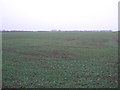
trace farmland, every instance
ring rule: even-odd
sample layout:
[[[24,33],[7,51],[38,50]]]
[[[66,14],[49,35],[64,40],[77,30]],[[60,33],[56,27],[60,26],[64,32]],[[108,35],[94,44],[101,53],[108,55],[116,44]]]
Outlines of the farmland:
[[[6,32],[2,33],[2,68],[2,84],[3,88],[117,88],[118,86],[118,33],[116,32],[62,32]]]

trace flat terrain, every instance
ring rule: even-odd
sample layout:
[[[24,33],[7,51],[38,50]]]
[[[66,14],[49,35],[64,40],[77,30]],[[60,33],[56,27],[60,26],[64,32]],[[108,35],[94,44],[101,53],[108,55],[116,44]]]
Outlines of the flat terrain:
[[[118,37],[118,33],[116,32],[5,32],[2,34],[3,40],[2,54],[3,58],[2,62],[3,70],[3,88],[105,88],[117,88],[118,86],[118,42],[119,44]]]

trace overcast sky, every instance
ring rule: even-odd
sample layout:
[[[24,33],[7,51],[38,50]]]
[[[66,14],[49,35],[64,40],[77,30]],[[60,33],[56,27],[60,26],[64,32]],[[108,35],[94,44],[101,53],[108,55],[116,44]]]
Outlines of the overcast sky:
[[[0,11],[0,22],[2,26],[1,28],[3,29],[14,30],[16,29],[21,30],[49,30],[53,29],[68,30],[99,30],[103,29],[112,30],[118,30],[118,1],[120,0],[0,0],[1,5],[0,6],[1,10]]]

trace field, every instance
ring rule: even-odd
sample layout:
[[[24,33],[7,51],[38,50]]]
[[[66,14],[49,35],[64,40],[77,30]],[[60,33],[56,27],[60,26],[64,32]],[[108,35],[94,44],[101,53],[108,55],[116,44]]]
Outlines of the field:
[[[2,67],[2,78],[3,88],[117,88],[118,86],[118,33],[116,32],[5,32],[3,33],[2,34]]]

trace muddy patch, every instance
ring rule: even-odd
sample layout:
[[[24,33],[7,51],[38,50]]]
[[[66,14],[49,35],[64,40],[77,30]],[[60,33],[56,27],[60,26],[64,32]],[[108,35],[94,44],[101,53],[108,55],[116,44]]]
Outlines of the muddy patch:
[[[97,49],[110,48],[116,48],[111,46],[105,45],[93,44],[86,44],[86,46],[59,46],[62,48],[78,48],[76,49],[80,48],[93,49]]]
[[[64,44],[71,43],[75,43],[75,42],[80,40],[80,38],[78,37],[76,38],[70,38],[63,40],[53,42],[48,44],[49,45],[53,45]]]
[[[56,50],[52,51],[37,51],[37,53],[43,53],[45,55],[46,54],[48,58],[56,58],[63,59],[67,60],[71,58],[70,57],[72,54],[68,52],[67,52]]]
[[[27,52],[20,52],[13,50],[4,49],[2,50],[10,53],[14,53],[24,55],[36,56],[43,57],[47,57],[47,56],[46,54],[45,56],[43,52],[39,53]]]
[[[118,81],[118,76],[116,75],[117,76],[113,76],[109,77],[103,79],[105,80],[110,81]]]
[[[105,43],[109,41],[108,39],[104,38],[98,39],[92,38],[91,37],[90,42],[97,43],[97,42],[101,43]]]
[[[36,56],[43,57],[47,57],[47,55],[45,55],[42,53],[35,53],[23,52],[18,53],[24,55]]]
[[[22,48],[42,48],[42,46],[25,46]]]
[[[91,48],[89,47],[85,46],[87,47],[83,47],[71,46],[59,46],[62,48]]]
[[[61,51],[52,51],[51,53],[50,51],[50,56],[54,58],[62,58],[66,60],[68,60],[70,55],[72,55],[70,53]]]
[[[41,58],[58,58],[56,59],[60,58],[59,59],[69,60],[71,55],[73,55],[71,53],[62,51],[45,51],[41,50],[34,52],[19,52],[12,50],[3,49],[3,51],[9,52],[10,53],[14,53],[23,55],[27,56],[25,55],[32,56],[37,56]]]
[[[9,49],[2,49],[3,53],[5,50],[5,52],[16,53],[16,51]]]
[[[120,44],[120,40],[116,40],[117,43]]]
[[[115,62],[108,62],[104,64],[108,66],[118,65],[120,63],[117,61],[113,61]]]
[[[113,47],[108,45],[102,44],[86,44],[90,47],[89,48],[97,49],[108,48],[115,48]]]
[[[74,38],[64,40],[66,41],[70,41],[79,40],[81,39],[78,37]]]

